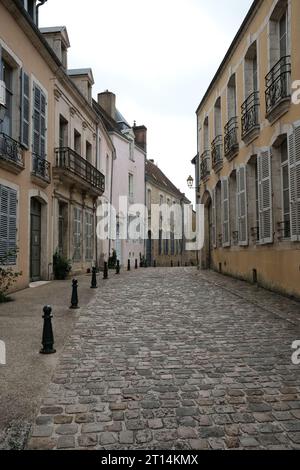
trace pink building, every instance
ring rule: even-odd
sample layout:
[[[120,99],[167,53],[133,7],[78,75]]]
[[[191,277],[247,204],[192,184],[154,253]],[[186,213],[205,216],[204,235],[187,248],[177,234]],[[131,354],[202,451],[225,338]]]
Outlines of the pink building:
[[[129,210],[127,214],[119,205],[119,197],[128,197],[128,204],[127,208],[134,204],[140,204],[145,205],[145,164],[147,152],[147,130],[145,126],[131,126],[121,114],[116,107],[116,96],[108,91],[98,94],[98,103],[94,102],[94,107],[102,119],[109,133],[115,149],[115,156],[112,167],[112,174],[111,201],[113,206],[117,212],[117,240],[109,240],[109,249],[110,255],[115,249],[121,265],[126,266],[129,258],[133,267],[135,260],[145,255],[145,243],[143,235],[137,240],[119,238],[126,226],[137,214]]]

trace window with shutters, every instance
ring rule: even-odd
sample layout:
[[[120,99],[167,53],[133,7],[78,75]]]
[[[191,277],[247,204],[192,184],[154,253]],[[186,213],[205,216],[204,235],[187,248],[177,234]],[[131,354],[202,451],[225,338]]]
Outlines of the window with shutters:
[[[271,153],[269,149],[265,149],[267,150],[262,150],[258,156],[257,163],[258,167],[258,188],[259,210],[259,229],[260,243],[262,244],[273,243],[273,225],[272,202],[272,193],[271,170]]]
[[[85,240],[86,244],[85,257],[86,261],[92,261],[93,259],[93,214],[89,212],[85,212]]]
[[[300,241],[300,123],[296,125],[293,131],[289,136],[288,141],[289,174],[290,202],[290,219],[291,237],[292,241]]]
[[[13,97],[13,69],[7,61],[2,57],[0,57],[1,61],[0,62],[1,71],[0,69],[0,77],[3,81],[5,86],[5,113],[3,121],[0,125],[0,131],[9,136],[12,137],[12,131]]]
[[[222,243],[223,247],[227,247],[230,246],[230,233],[229,210],[229,182],[228,178],[223,178],[221,181],[221,194],[222,216]]]
[[[216,207],[216,188],[214,188],[212,192],[212,244],[215,249],[217,246],[217,226]]]
[[[0,185],[0,258],[5,256],[9,253],[16,250],[17,246],[16,244],[17,240],[16,236],[17,234],[17,192],[14,190],[3,185]],[[13,253],[8,260],[8,264],[12,265],[16,265],[16,253]]]
[[[39,157],[45,159],[46,155],[46,114],[47,102],[45,93],[41,89],[35,82],[33,88],[33,153]]]
[[[73,246],[74,250],[73,255],[73,260],[79,262],[77,261],[81,261],[81,229],[82,221],[81,223],[82,212],[79,208],[74,208],[73,215],[74,219],[73,220]]]
[[[239,245],[244,246],[248,245],[248,226],[247,219],[248,215],[247,198],[246,168],[246,166],[240,166],[237,170],[237,210],[238,232],[238,237]]]
[[[289,172],[288,151],[287,146],[287,142],[286,138],[280,146],[281,164],[281,177],[282,199],[282,219],[283,224],[282,231],[283,238],[287,239],[290,238],[291,231],[290,230],[290,195]]]
[[[30,80],[28,75],[22,70],[21,75],[21,130],[20,134],[21,138],[21,144],[28,149],[29,147],[29,143],[30,121]]]

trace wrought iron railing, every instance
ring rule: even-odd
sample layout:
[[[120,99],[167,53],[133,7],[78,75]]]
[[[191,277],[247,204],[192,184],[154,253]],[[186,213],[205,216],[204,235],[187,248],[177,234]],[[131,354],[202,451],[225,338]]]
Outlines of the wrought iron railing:
[[[224,148],[225,156],[228,158],[238,150],[238,118],[234,117],[229,120],[224,129]]]
[[[259,126],[259,92],[255,91],[245,100],[241,107],[241,111],[242,117],[241,116],[242,130],[242,138]]]
[[[212,165],[214,169],[220,168],[222,166],[223,162],[223,140],[222,135],[218,135],[213,141],[211,145]]]
[[[32,156],[32,174],[46,181],[46,182],[50,182],[51,180],[51,164],[45,158],[33,153]]]
[[[203,180],[209,177],[210,173],[210,154],[208,150],[207,150],[201,155],[200,160],[200,176],[201,180]]]
[[[280,59],[266,76],[266,110],[268,115],[278,104],[290,97],[291,93],[290,86],[291,64],[291,56],[285,56]]]
[[[25,167],[24,160],[23,150],[19,142],[16,141],[10,137],[3,133],[0,133],[0,159],[14,164],[22,169]]]
[[[56,159],[56,167],[66,170],[83,179],[93,187],[98,189],[104,193],[105,187],[105,178],[103,174],[98,170],[90,163],[84,159],[73,150],[67,147],[55,149]]]

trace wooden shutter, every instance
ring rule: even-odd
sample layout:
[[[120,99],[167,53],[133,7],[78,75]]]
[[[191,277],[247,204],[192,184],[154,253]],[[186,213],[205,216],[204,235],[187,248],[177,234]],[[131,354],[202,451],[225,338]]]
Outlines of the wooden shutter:
[[[212,191],[212,239],[213,247],[216,248],[217,246],[217,226],[216,207],[216,189],[215,187]]]
[[[271,154],[269,149],[265,150],[262,150],[258,157],[257,161],[258,169],[258,186],[259,208],[259,227],[260,243],[262,244],[273,243],[273,226],[272,203],[272,194],[271,171]]]
[[[17,249],[16,243],[17,223],[16,225],[17,217],[17,192],[10,188],[0,185],[0,258],[4,257],[9,252]],[[14,254],[8,258],[8,264],[16,264],[16,254]]]
[[[30,80],[28,75],[22,70],[21,73],[21,126],[20,124],[21,132],[21,136],[20,140],[22,145],[28,149],[29,147],[29,138],[30,104]]]
[[[229,182],[228,178],[223,178],[221,181],[221,188],[222,210],[222,238],[223,246],[226,247],[230,246],[230,232],[229,209]]]
[[[289,167],[290,196],[291,218],[291,237],[292,241],[300,241],[300,126],[299,124],[289,136],[288,139]]]
[[[34,83],[33,90],[33,152],[41,158],[45,158],[46,154],[46,108],[47,104],[45,95],[40,88]]]
[[[237,170],[237,213],[238,231],[238,235],[239,245],[244,246],[248,246],[248,221],[247,198],[247,193],[246,170],[246,166],[240,166]]]

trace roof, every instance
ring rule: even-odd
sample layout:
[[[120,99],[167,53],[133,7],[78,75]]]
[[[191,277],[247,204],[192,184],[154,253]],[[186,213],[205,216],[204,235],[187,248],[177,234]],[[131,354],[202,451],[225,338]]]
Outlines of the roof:
[[[171,193],[175,196],[181,199],[185,197],[185,196],[168,178],[154,163],[149,160],[146,160],[145,172],[147,180],[152,182],[163,190]]]
[[[263,0],[254,0],[242,24],[232,42],[225,56],[218,69],[209,86],[198,107],[196,113],[200,110],[205,101],[226,65],[238,42],[242,36],[245,28],[252,17],[257,8]]]
[[[94,80],[93,73],[91,68],[84,68],[80,69],[69,69],[67,72],[68,75],[72,77],[73,76],[88,76],[90,81],[94,84]]]

